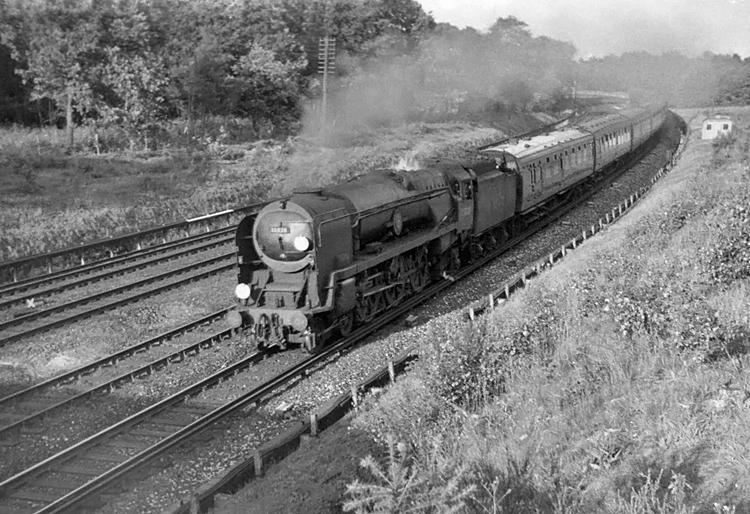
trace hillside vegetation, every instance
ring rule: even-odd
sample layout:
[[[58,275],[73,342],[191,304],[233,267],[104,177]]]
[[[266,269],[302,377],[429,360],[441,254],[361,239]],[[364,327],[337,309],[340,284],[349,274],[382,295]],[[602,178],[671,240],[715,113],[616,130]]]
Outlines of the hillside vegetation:
[[[463,157],[466,149],[496,140],[506,134],[526,131],[539,126],[540,121],[531,116],[507,116],[496,128],[472,123],[413,124],[369,134],[346,146],[323,147],[299,138],[244,145],[222,145],[198,155],[178,154],[169,159],[158,155],[133,162],[122,162],[106,156],[58,157],[57,149],[40,141],[40,153],[27,157],[32,163],[28,179],[20,175],[0,176],[0,261],[52,250],[222,210],[246,205],[290,192],[296,186],[329,183],[380,167],[396,165],[400,158]],[[174,168],[173,160],[189,163],[191,159],[206,159],[191,172],[182,172]],[[17,137],[31,144],[34,136],[16,128]],[[233,161],[221,157],[223,152],[234,154]],[[0,135],[0,148],[9,142]]]
[[[459,313],[436,320],[429,335],[419,342],[421,360],[414,370],[353,419],[352,426],[367,431],[389,449],[390,458],[364,460],[361,479],[349,484],[346,510],[360,512],[595,513],[737,513],[750,511],[750,441],[746,435],[750,416],[750,379],[747,375],[750,326],[750,111],[735,111],[739,129],[731,137],[711,142],[694,137],[678,166],[632,212],[491,313],[470,326]]]

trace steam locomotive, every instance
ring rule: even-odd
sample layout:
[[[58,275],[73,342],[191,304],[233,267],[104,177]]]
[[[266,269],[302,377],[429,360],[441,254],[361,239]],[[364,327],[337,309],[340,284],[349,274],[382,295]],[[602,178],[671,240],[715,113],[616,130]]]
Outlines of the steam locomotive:
[[[485,158],[473,164],[435,160],[416,171],[380,170],[334,186],[295,190],[290,198],[269,203],[256,216],[243,219],[235,232],[239,273],[235,294],[239,304],[229,317],[233,326],[248,326],[260,348],[283,347],[298,343],[311,352],[335,335],[348,335],[355,326],[366,324],[382,312],[423,289],[433,281],[448,278],[465,263],[491,250],[573,193],[576,187],[649,139],[665,121],[666,107],[630,109],[578,123],[563,129],[524,139],[513,139],[480,149]]]

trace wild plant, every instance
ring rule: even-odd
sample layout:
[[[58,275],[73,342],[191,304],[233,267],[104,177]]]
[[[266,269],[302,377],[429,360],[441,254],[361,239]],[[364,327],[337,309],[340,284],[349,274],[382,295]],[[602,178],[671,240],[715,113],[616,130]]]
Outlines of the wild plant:
[[[372,475],[374,482],[363,482],[358,479],[347,485],[346,495],[351,498],[344,503],[343,508],[344,512],[354,512],[358,514],[427,513],[454,514],[462,511],[474,487],[466,484],[466,470],[452,465],[445,459],[441,460],[443,466],[431,472],[419,466],[415,460],[409,457],[405,444],[396,442],[394,438],[388,437],[388,460],[383,466],[370,455],[361,460],[361,467]]]

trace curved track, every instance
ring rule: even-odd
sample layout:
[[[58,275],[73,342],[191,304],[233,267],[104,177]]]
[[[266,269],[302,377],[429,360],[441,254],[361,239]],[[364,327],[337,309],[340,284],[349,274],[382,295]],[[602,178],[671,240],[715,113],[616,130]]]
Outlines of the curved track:
[[[380,316],[372,323],[358,329],[350,336],[285,371],[266,383],[210,412],[187,408],[183,403],[185,399],[222,380],[227,380],[260,360],[262,356],[254,354],[154,405],[84,440],[0,483],[0,513],[3,509],[17,512],[75,512],[86,506],[108,488],[121,486],[138,471],[139,476],[147,475],[149,467],[163,454],[181,445],[189,438],[199,436],[208,427],[269,394],[312,369],[330,357],[351,347],[369,335],[394,321],[421,303],[451,286],[453,281],[443,280],[431,285],[418,295],[403,301],[400,305]],[[624,171],[624,165],[577,198],[575,202],[561,207],[500,248],[480,258],[453,276],[458,280],[473,272],[520,242],[534,234],[586,200],[596,191],[605,187]]]

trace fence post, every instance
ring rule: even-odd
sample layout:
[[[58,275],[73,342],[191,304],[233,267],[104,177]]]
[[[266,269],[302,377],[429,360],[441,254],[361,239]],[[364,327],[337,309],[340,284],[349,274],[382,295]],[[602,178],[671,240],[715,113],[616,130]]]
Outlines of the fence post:
[[[393,361],[389,361],[388,364],[388,370],[389,376],[391,383],[395,382],[395,371]]]
[[[475,312],[473,307],[470,307],[469,310],[469,317],[472,322],[475,321]]]
[[[494,300],[493,293],[489,293],[488,299],[489,303],[489,310],[493,310],[494,308]]]
[[[310,433],[311,437],[316,437],[318,433],[317,418],[317,414],[314,412],[310,414]]]
[[[350,389],[351,387],[351,393],[353,406],[355,410],[358,408],[358,399],[357,388],[355,384],[351,384]]]
[[[256,477],[262,477],[263,475],[263,467],[262,456],[259,450],[256,449],[254,456],[255,472]]]

